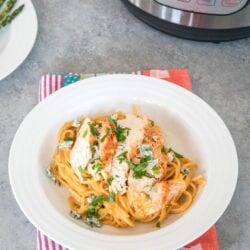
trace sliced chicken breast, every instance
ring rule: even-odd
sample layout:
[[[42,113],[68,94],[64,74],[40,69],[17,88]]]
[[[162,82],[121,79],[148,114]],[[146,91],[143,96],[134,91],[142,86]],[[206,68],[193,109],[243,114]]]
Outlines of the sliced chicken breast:
[[[90,118],[86,118],[83,122],[82,126],[80,128],[79,132],[73,147],[70,153],[70,163],[77,176],[78,176],[81,181],[83,180],[82,176],[82,172],[87,166],[92,157],[91,145],[90,143],[91,139],[91,135],[88,123],[90,122]]]
[[[124,119],[117,121],[117,125],[121,127],[119,128],[127,129],[127,133],[125,136],[125,141],[119,142],[117,150],[114,158],[112,163],[111,174],[113,178],[110,188],[114,193],[121,192],[123,195],[127,190],[127,183],[129,167],[125,159],[129,160],[133,158],[137,153],[137,147],[141,144],[144,137],[144,129],[147,124],[147,118],[143,117],[139,117],[132,114],[128,114]],[[122,154],[125,158],[123,159],[121,158]]]
[[[179,181],[171,182],[163,181],[155,184],[150,187],[144,191],[140,192],[137,191],[136,187],[132,186],[129,186],[127,194],[128,200],[130,205],[138,218],[143,219],[152,214],[159,211],[163,208],[170,204],[177,197],[179,193],[185,191],[185,182],[181,180],[177,180]]]

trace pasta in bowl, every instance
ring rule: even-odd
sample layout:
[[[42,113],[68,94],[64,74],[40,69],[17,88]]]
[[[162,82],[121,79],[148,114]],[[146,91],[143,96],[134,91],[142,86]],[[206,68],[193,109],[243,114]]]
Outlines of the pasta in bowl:
[[[50,238],[70,249],[82,249],[84,245],[88,249],[118,249],[122,250],[133,249],[178,249],[202,234],[217,221],[228,205],[235,189],[237,177],[237,155],[231,135],[223,122],[213,109],[197,96],[182,88],[154,78],[130,75],[113,75],[88,79],[57,91],[35,107],[26,117],[19,127],[12,144],[9,159],[9,173],[12,190],[20,207],[29,220],[40,230]],[[138,104],[142,110],[130,111],[133,104]],[[55,185],[46,175],[47,168],[49,177],[60,185]]]
[[[70,194],[69,203],[72,210],[70,214],[77,219],[82,219],[92,227],[100,227],[102,223],[119,227],[134,227],[136,221],[145,222],[155,221],[155,226],[159,227],[169,214],[184,212],[190,206],[196,195],[198,186],[204,186],[206,182],[201,175],[194,175],[197,164],[173,150],[164,146],[164,134],[160,127],[152,120],[138,112],[139,108],[135,106],[133,114],[126,114],[122,112],[116,112],[111,115],[93,116],[64,123],[58,134],[58,144],[55,150],[50,168],[47,171],[48,175],[53,181],[66,187]]]

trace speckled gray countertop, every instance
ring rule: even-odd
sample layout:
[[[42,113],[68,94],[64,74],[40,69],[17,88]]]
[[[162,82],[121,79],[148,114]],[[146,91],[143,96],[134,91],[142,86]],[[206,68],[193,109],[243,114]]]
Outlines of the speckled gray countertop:
[[[37,102],[38,80],[43,73],[54,71],[75,72],[112,72],[131,71],[150,68],[186,68],[190,70],[193,86],[193,91],[211,105],[224,120],[231,132],[236,144],[239,160],[239,175],[237,188],[231,203],[226,211],[217,223],[218,236],[221,249],[230,250],[249,249],[250,241],[250,218],[249,214],[250,200],[250,97],[250,39],[218,44],[193,42],[171,37],[149,27],[131,15],[119,0],[77,0],[73,1],[59,0],[33,0],[38,15],[39,29],[36,43],[32,51],[24,63],[13,73],[8,77],[0,82],[0,105],[1,109],[0,120],[0,239],[0,249],[36,249],[36,230],[23,215],[15,201],[10,188],[7,171],[9,148],[15,132],[19,124],[25,116]]]

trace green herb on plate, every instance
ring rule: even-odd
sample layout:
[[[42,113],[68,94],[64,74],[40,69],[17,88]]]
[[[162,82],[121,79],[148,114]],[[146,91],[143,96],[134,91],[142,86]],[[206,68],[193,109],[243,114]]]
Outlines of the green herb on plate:
[[[156,227],[159,228],[161,227],[161,224],[159,220],[156,224]]]
[[[112,176],[108,178],[107,181],[108,185],[110,186],[112,182],[114,179],[114,177]]]
[[[152,168],[153,173],[155,174],[159,174],[160,172],[158,167],[156,166],[158,165],[154,165]]]
[[[164,154],[168,153],[167,152],[167,150],[165,146],[163,145],[161,149],[161,152]]]
[[[90,129],[91,134],[97,136],[99,135],[99,132],[97,128],[97,124],[95,123],[88,122],[88,125]]]
[[[109,134],[110,134],[111,130],[111,128],[107,128],[105,133],[103,137],[101,138],[101,142],[105,142],[104,141]]]
[[[175,157],[180,159],[183,158],[184,158],[184,156],[177,152],[172,149],[169,150],[173,152]]]
[[[119,161],[119,163],[123,163],[122,162],[127,160],[127,153],[129,152],[125,151],[123,152],[117,156],[117,158]]]
[[[6,0],[0,0],[0,9],[2,7]]]
[[[22,5],[16,9],[10,14],[4,17],[3,21],[1,22],[0,23],[0,29],[11,23],[16,17],[17,16],[21,13],[24,7],[24,5]],[[1,13],[0,16],[0,20],[2,20],[1,17]]]
[[[2,21],[10,12],[13,8],[17,1],[18,0],[9,0],[4,6],[2,11],[0,13],[0,21]]]
[[[82,137],[85,138],[87,135],[88,134],[88,130],[86,129],[83,133]]]

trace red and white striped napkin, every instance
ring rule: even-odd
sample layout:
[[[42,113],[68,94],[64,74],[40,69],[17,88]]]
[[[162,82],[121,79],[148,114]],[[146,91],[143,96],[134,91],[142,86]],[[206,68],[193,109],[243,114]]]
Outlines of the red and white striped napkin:
[[[91,77],[93,77],[104,74],[77,74],[67,73],[69,74],[61,73],[55,74],[47,74],[43,76],[40,80],[39,85],[39,101],[41,101],[49,95],[59,89],[65,86],[73,83],[77,81],[85,79]],[[132,72],[134,74],[149,76],[158,78],[169,81],[191,91],[192,89],[191,83],[188,71],[184,69],[154,70],[147,70]],[[216,232],[215,225],[204,234],[192,242],[185,246],[178,250],[217,250],[219,249]],[[37,246],[38,250],[65,250],[67,249],[49,238],[38,230],[37,231]]]

